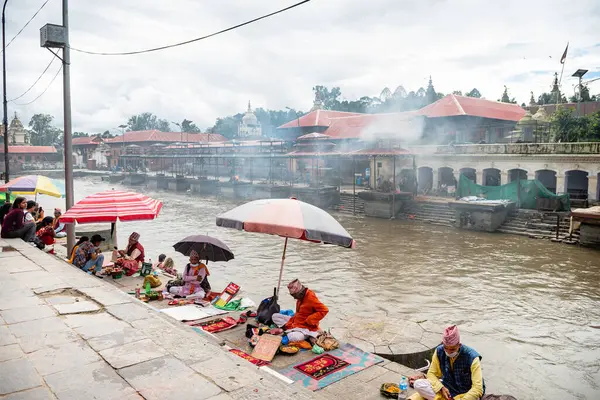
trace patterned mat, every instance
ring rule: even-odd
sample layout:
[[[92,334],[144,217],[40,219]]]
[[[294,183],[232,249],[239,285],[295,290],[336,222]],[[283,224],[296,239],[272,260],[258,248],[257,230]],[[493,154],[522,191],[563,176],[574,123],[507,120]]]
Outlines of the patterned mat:
[[[304,363],[294,366],[293,368],[316,380],[320,380],[329,375],[335,372],[345,368],[350,364],[330,354],[323,354],[315,358]]]
[[[324,388],[346,377],[361,371],[369,367],[383,362],[384,359],[374,354],[365,352],[350,344],[342,344],[340,348],[316,357],[311,360],[293,365],[283,369],[278,372],[294,381],[300,381],[303,386],[310,390],[315,391]],[[322,361],[324,356],[333,356]],[[346,363],[343,368],[339,362]],[[311,366],[308,371],[306,366]],[[322,365],[324,365],[320,368],[314,368]],[[339,364],[334,364],[335,360]]]

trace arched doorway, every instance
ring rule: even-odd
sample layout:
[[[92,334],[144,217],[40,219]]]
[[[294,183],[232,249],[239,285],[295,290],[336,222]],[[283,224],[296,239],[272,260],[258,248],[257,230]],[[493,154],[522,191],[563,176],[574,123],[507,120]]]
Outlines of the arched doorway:
[[[412,169],[402,169],[396,177],[396,184],[402,192],[407,192],[411,193],[414,192],[416,182],[415,179],[415,171]]]
[[[441,188],[442,185],[452,186],[456,184],[453,169],[448,167],[442,167],[438,169],[438,184]]]
[[[459,172],[467,178],[475,183],[477,183],[476,178],[476,170],[473,168],[461,168]]]
[[[556,171],[548,170],[537,170],[535,174],[536,179],[542,183],[550,192],[556,193],[556,185],[557,181],[556,176]]]
[[[429,167],[419,167],[417,171],[418,187],[418,192],[428,194],[433,188],[433,169]]]
[[[520,169],[512,169],[508,171],[508,181],[509,183],[518,180],[516,179],[526,180],[527,178],[527,171]]]
[[[586,171],[576,170],[572,170],[565,173],[565,190],[570,196],[572,200],[588,200],[588,174]]]
[[[482,178],[483,180],[482,185],[487,186],[500,186],[501,184],[501,172],[499,169],[493,168],[483,169],[483,174]]]

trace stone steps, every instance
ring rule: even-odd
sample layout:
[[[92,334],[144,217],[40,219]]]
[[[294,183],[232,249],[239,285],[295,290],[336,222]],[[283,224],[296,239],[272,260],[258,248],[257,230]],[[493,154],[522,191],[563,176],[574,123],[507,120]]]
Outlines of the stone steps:
[[[448,226],[452,226],[454,222],[454,212],[450,209],[446,203],[428,202],[422,203],[410,203],[405,206],[404,210],[397,216],[402,219],[411,219],[428,223],[433,225]]]

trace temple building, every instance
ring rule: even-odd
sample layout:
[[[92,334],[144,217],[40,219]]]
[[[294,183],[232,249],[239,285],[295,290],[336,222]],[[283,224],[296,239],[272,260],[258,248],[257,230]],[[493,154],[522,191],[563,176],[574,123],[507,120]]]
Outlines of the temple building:
[[[28,134],[23,125],[17,116],[16,111],[14,116],[8,128],[8,133],[9,145],[18,145],[20,146],[25,145],[29,145],[29,139]],[[4,136],[4,128],[3,125],[0,129],[0,135]]]
[[[256,116],[252,110],[250,101],[248,103],[248,108],[246,113],[242,118],[242,120],[238,126],[238,138],[258,138],[262,136],[262,130],[261,125]]]

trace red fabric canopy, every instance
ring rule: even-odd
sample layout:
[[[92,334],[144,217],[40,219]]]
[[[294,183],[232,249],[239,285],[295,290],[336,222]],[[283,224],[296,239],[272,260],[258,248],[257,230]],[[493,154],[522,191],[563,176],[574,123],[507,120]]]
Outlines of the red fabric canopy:
[[[108,222],[112,223],[118,221],[152,220],[157,217],[162,207],[162,202],[139,193],[110,190],[91,195],[78,202],[63,215],[61,216],[60,221],[64,223],[95,223]]]

